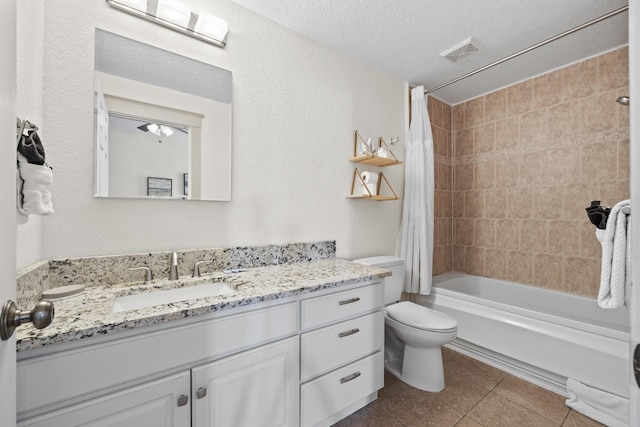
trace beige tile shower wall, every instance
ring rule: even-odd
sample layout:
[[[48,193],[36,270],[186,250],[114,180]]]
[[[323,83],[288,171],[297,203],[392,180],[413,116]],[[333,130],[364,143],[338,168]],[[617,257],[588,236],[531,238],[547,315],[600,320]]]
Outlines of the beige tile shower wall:
[[[446,227],[446,211],[451,208],[453,236],[452,270],[508,280],[596,297],[599,285],[601,248],[594,235],[595,228],[586,217],[585,209],[592,200],[601,200],[605,206],[629,198],[629,109],[615,102],[617,97],[628,93],[628,48],[624,47],[452,107],[453,162],[452,208],[446,200],[438,200],[445,205],[437,209],[436,227],[442,234]],[[441,198],[446,199],[446,184],[442,183]],[[445,238],[440,235],[438,250],[444,247]]]
[[[438,274],[452,270],[452,252],[453,248],[452,231],[452,164],[452,108],[447,104],[433,97],[428,97],[427,103],[434,141],[434,160],[435,166],[434,177],[435,181],[434,208],[435,213],[434,235],[433,274]]]

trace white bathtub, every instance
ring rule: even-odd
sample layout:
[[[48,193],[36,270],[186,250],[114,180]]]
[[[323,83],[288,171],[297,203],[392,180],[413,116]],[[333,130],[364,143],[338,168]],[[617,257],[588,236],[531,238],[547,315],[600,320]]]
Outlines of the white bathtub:
[[[418,303],[452,315],[459,321],[458,338],[450,345],[462,352],[504,369],[566,396],[566,379],[570,377],[583,383],[625,397],[629,396],[629,314],[627,309],[606,310],[599,308],[595,300],[542,288],[453,272],[435,276],[431,295],[418,297]]]

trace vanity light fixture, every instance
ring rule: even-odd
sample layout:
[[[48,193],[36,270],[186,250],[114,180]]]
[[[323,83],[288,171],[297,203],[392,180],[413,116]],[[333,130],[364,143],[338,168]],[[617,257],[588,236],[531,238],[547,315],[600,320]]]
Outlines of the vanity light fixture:
[[[228,32],[228,22],[211,14],[194,12],[189,5],[177,0],[106,0],[110,6],[119,10],[152,22],[222,48],[226,46],[226,36]]]

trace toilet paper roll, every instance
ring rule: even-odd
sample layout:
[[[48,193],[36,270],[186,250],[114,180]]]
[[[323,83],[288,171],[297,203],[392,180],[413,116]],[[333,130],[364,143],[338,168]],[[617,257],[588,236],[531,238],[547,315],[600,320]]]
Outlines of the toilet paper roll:
[[[364,184],[366,185],[362,185],[362,195],[365,196],[373,196],[377,195],[377,184]]]
[[[361,175],[362,179],[365,184],[376,185],[378,181],[379,177],[379,173],[375,172],[367,171],[363,171]]]

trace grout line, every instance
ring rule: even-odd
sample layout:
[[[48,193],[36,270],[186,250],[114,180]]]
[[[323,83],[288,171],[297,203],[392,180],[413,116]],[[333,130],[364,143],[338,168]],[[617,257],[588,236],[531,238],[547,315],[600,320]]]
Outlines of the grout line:
[[[553,423],[557,423],[557,421],[549,418],[545,415],[537,412],[532,409],[526,407],[504,395],[499,394],[496,390],[495,395],[506,400],[527,411],[537,415]],[[557,427],[561,427],[568,414],[571,411],[569,410],[563,419]],[[494,392],[498,385],[504,381],[508,377],[504,377],[498,384],[491,392]],[[522,380],[537,387],[542,388],[542,387],[536,385],[528,381]],[[551,391],[546,390],[561,397],[563,397]]]

